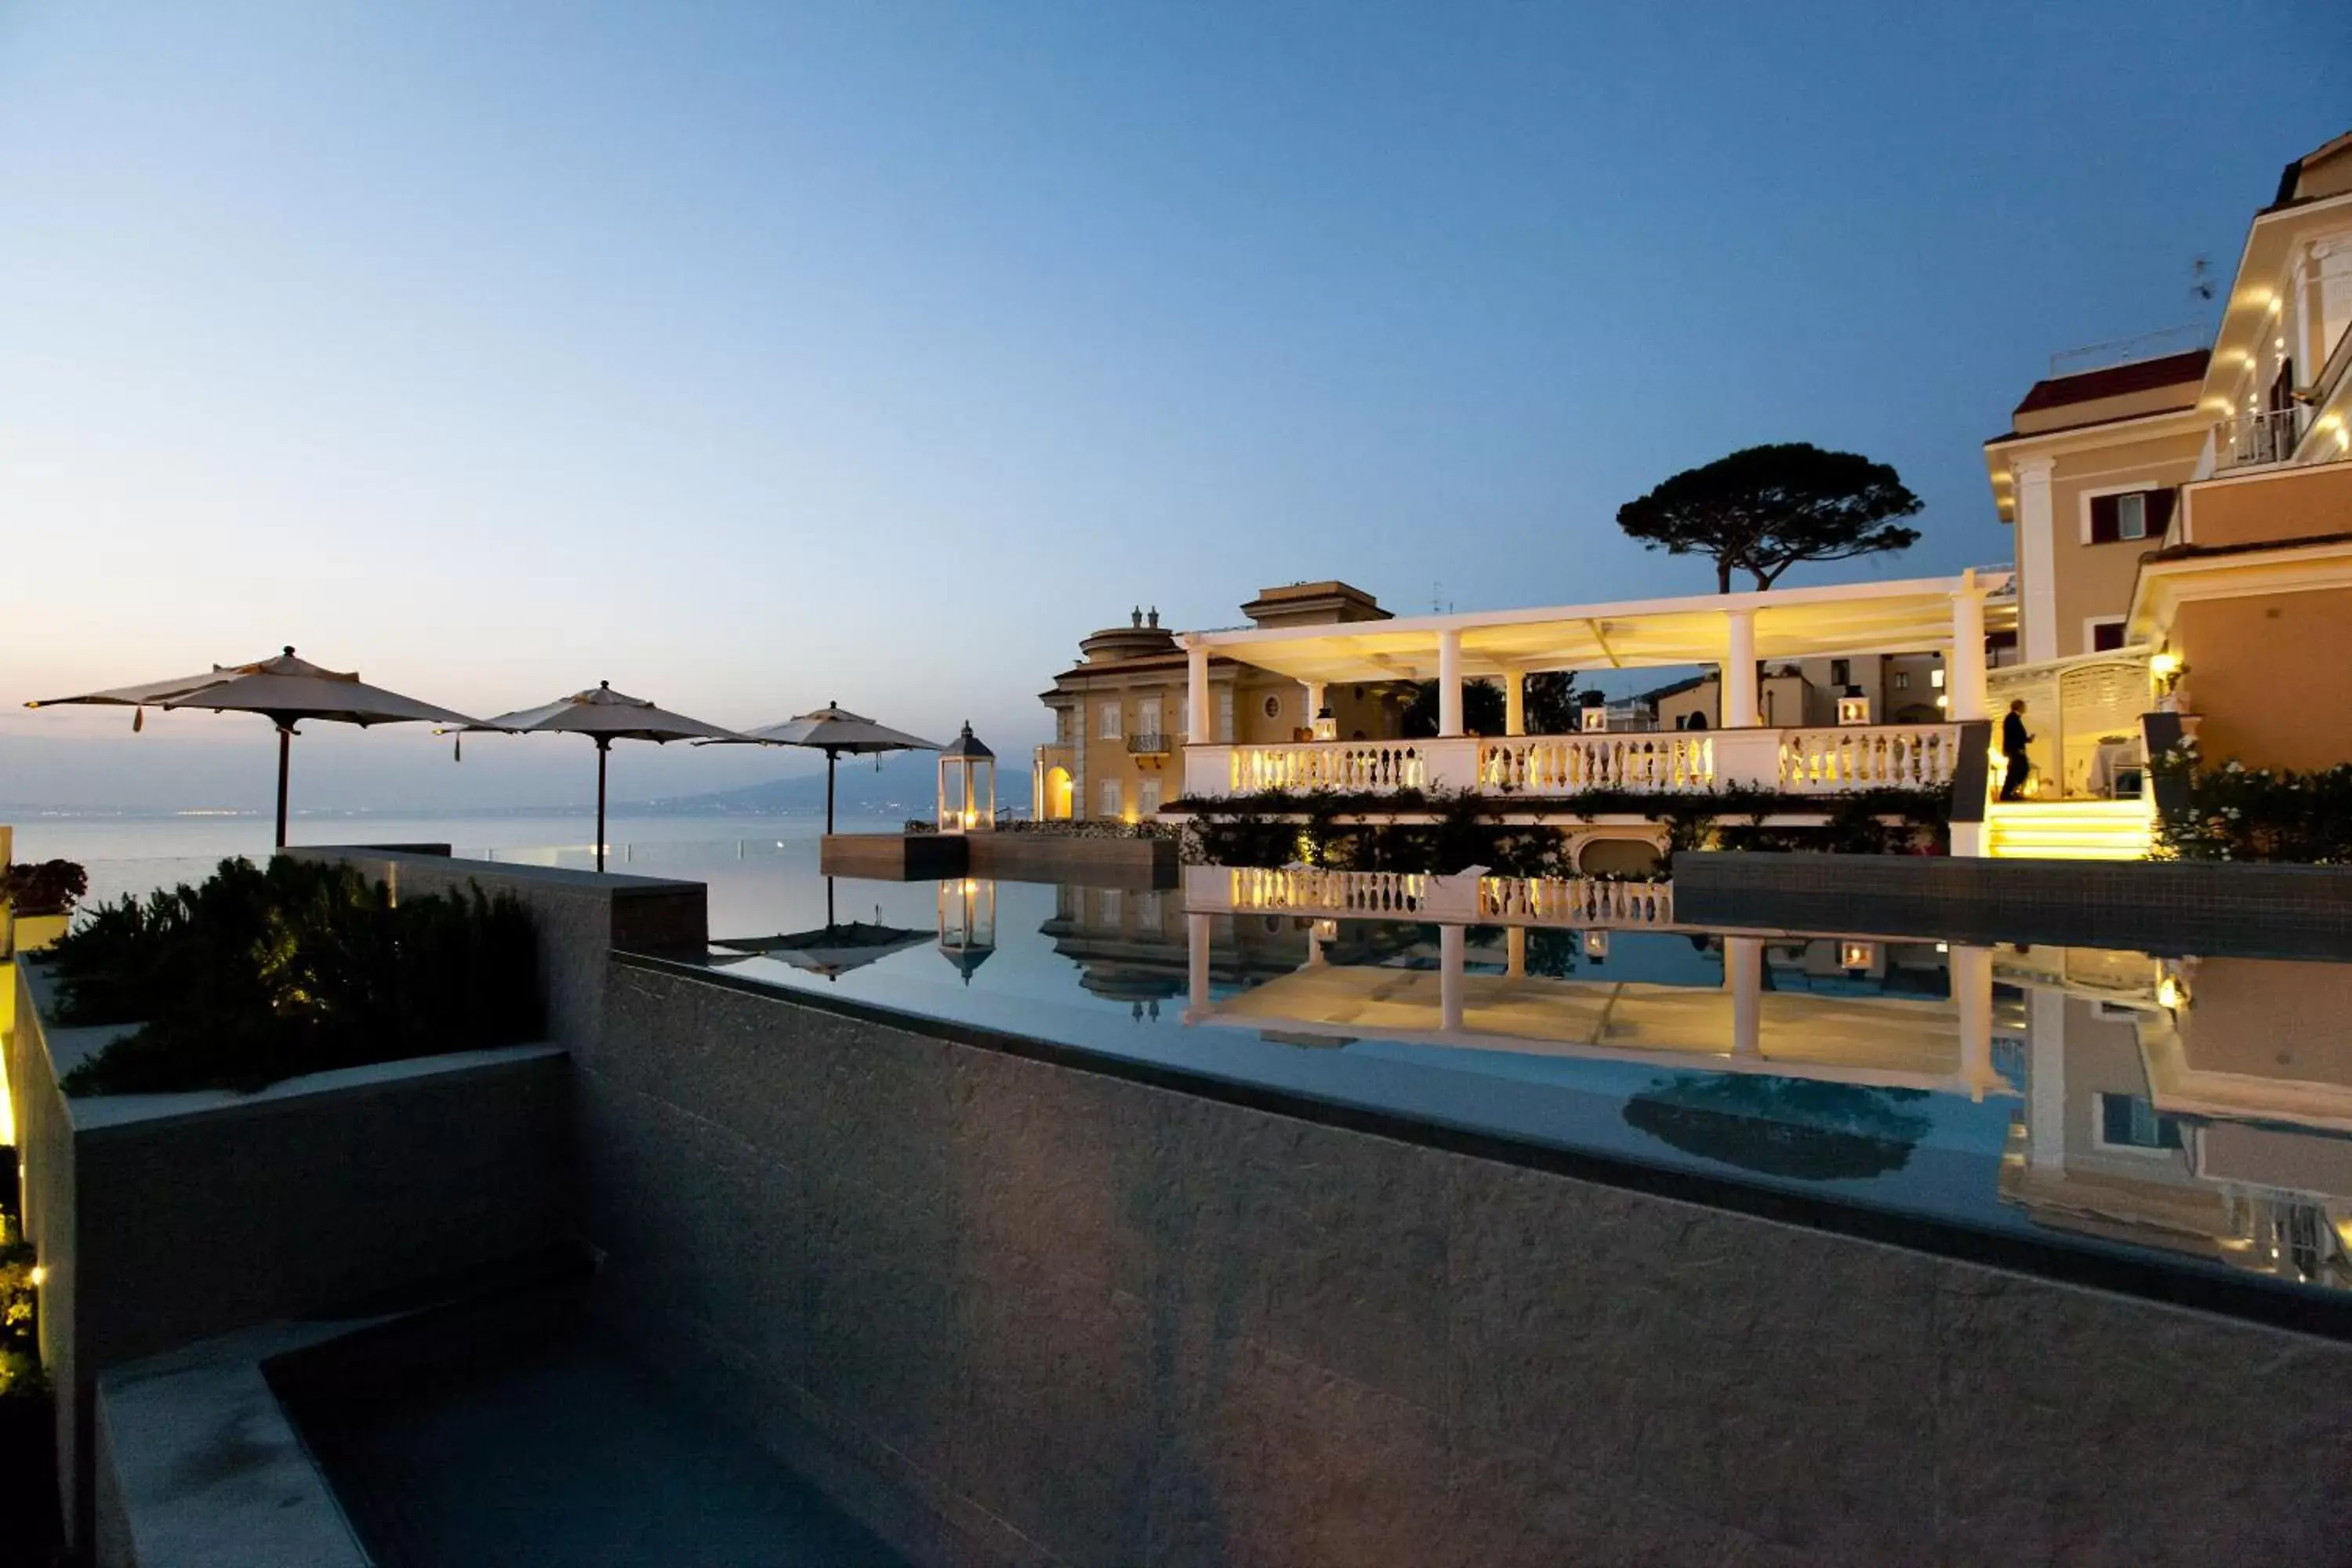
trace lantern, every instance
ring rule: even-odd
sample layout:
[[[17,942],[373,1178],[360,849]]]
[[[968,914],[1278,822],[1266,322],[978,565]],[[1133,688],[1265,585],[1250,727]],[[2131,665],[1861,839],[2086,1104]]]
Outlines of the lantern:
[[[1327,703],[1317,710],[1312,720],[1312,735],[1314,740],[1319,742],[1334,741],[1338,738],[1336,718],[1331,708]]]
[[[1840,726],[1857,725],[1870,725],[1873,721],[1871,699],[1860,694],[1858,689],[1849,688],[1847,693],[1837,698],[1837,721]]]
[[[968,985],[971,975],[994,952],[995,887],[993,879],[955,879],[940,882],[938,894],[938,940],[940,952],[958,971]]]
[[[956,739],[941,751],[939,762],[938,827],[942,834],[992,831],[995,813],[995,762],[992,751],[974,737],[968,720]]]

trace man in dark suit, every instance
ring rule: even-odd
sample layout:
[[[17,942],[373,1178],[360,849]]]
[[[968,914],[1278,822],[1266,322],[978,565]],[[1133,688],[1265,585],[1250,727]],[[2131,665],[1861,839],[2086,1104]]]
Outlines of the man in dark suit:
[[[2026,750],[2033,738],[2028,731],[2024,721],[2025,701],[2020,699],[2013,700],[2002,722],[2001,749],[2006,760],[2005,774],[2000,795],[2000,800],[2010,802],[2020,800],[2031,768]]]

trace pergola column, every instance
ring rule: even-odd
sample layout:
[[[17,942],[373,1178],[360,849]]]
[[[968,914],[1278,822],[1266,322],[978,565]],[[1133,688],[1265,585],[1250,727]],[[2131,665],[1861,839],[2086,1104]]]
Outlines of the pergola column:
[[[1513,669],[1504,672],[1504,688],[1506,701],[1506,734],[1511,736],[1526,735],[1525,718],[1525,677],[1522,671]]]
[[[1727,611],[1727,652],[1720,688],[1723,694],[1722,727],[1727,728],[1749,728],[1759,724],[1759,701],[1754,611],[1750,609]]]
[[[1465,1012],[1466,935],[1465,927],[1448,924],[1440,927],[1441,966],[1440,971],[1441,1028],[1448,1033],[1463,1030]]]
[[[1506,929],[1507,977],[1512,979],[1524,979],[1527,975],[1527,927],[1515,925]]]
[[[1210,715],[1209,656],[1206,645],[1193,642],[1187,647],[1188,688],[1187,691],[1188,741],[1194,744],[1207,744],[1214,739]],[[1084,732],[1082,729],[1080,740],[1083,749]]]
[[[1989,949],[1955,943],[1948,951],[1948,973],[1958,1020],[1960,1052],[1959,1077],[1972,1100],[1979,1102],[2001,1082],[1992,1065],[1992,983],[1991,954]]]
[[[1741,1058],[1760,1056],[1760,1022],[1763,957],[1761,938],[1731,936],[1724,938],[1724,984],[1731,1001],[1731,1053]]]
[[[1438,658],[1439,733],[1441,737],[1458,737],[1464,734],[1463,699],[1461,668],[1461,632],[1450,628],[1438,633]]]
[[[1963,574],[1962,588],[1952,595],[1953,639],[1947,659],[1946,689],[1948,719],[1959,722],[1987,718],[1987,682],[1983,601],[1972,571]]]
[[[1211,973],[1211,916],[1204,913],[1188,913],[1186,917],[1188,950],[1188,998],[1191,1011],[1205,1016],[1212,1005]]]
[[[2021,635],[2023,661],[2035,664],[2060,657],[2055,590],[2055,526],[2052,486],[2054,460],[2044,456],[2017,459],[2012,465],[2017,555],[2016,569],[2020,578]]]

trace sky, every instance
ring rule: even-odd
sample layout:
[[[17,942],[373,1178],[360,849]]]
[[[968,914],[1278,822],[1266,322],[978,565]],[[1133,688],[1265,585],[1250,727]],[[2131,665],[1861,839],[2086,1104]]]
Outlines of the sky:
[[[1705,592],[1707,563],[1644,552],[1615,530],[1615,509],[1674,472],[1758,441],[1806,440],[1892,462],[1926,503],[1923,542],[1901,557],[1792,573],[1791,583],[1937,574],[2009,558],[1979,450],[2055,352],[2212,318],[2188,289],[2194,258],[2226,278],[2284,163],[2352,126],[2352,13],[2338,3],[1588,6],[1559,3],[641,3],[7,0],[0,22],[0,805],[265,806],[275,752],[261,719],[45,709],[22,701],[261,657],[279,647],[467,712],[529,707],[599,681],[727,726],[766,723],[830,700],[943,739],[966,718],[1020,773],[1048,717],[1035,700],[1087,631],[1155,604],[1172,626],[1231,625],[1259,585],[1339,574],[1408,613]],[[332,807],[565,804],[593,792],[585,746],[539,737],[449,746],[414,726],[360,734],[322,726],[298,743],[297,803]],[[618,755],[616,798],[731,787],[805,764],[743,748]]]

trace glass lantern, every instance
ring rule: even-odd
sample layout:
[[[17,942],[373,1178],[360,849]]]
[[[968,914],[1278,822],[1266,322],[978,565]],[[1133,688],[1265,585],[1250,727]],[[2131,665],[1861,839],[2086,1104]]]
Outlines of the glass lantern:
[[[1849,693],[1837,698],[1837,723],[1842,726],[1867,726],[1873,722],[1872,700],[1849,688]]]
[[[995,761],[993,752],[975,737],[967,720],[959,736],[940,752],[939,763],[938,828],[940,833],[966,833],[992,831],[995,816]]]
[[[968,985],[971,974],[993,953],[996,896],[993,879],[955,879],[941,881],[938,893],[938,941],[940,952],[958,971]]]

